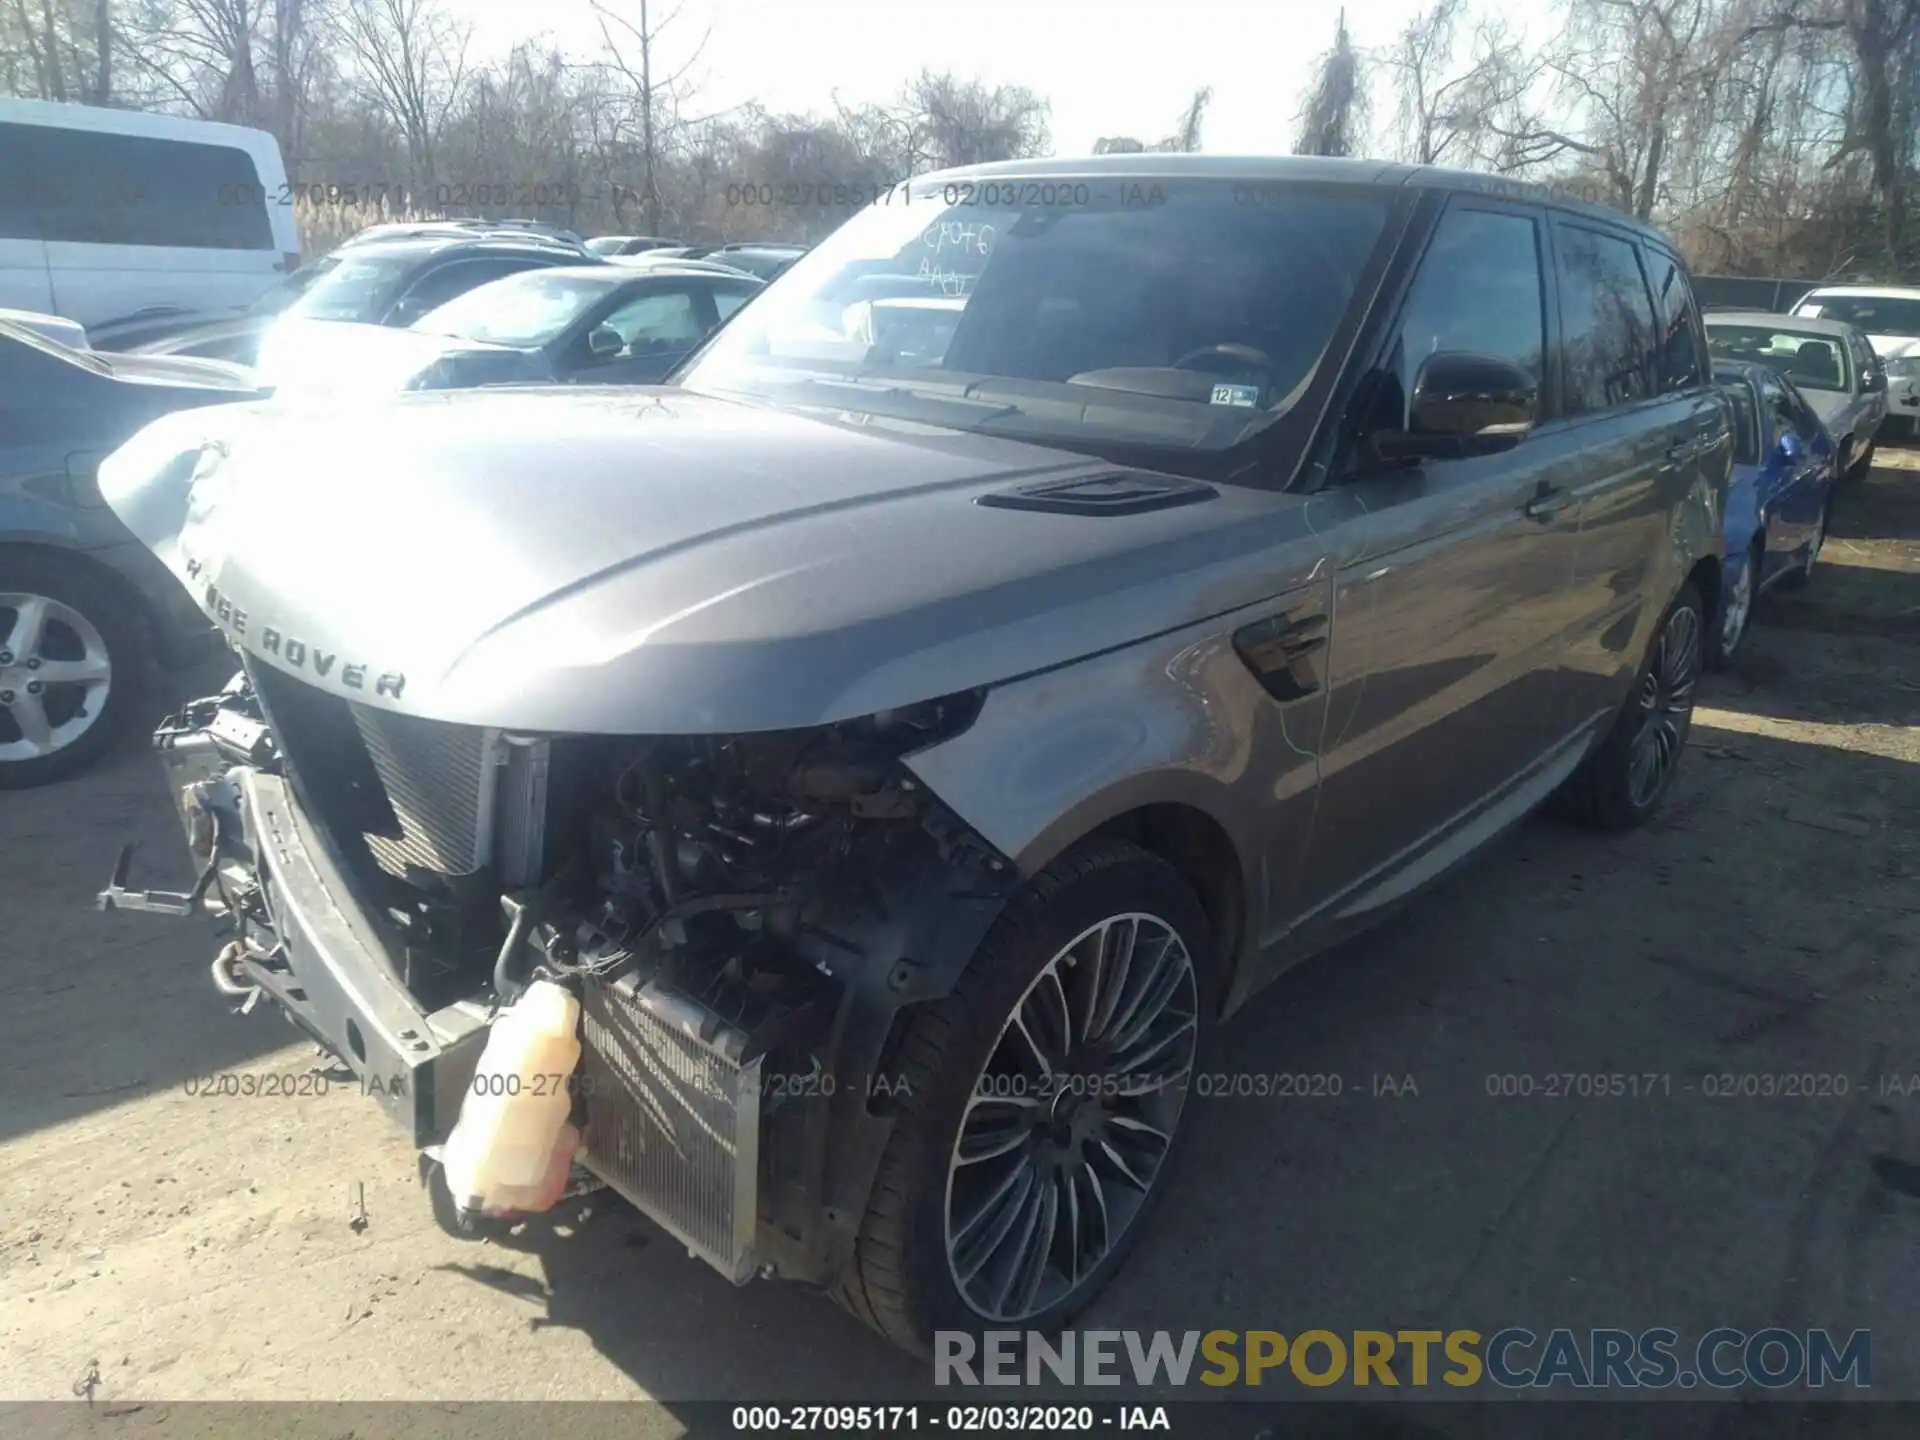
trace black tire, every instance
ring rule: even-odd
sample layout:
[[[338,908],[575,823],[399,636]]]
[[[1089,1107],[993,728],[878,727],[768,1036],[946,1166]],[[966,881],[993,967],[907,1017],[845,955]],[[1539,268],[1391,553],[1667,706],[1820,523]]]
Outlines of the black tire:
[[[1736,605],[1736,596],[1724,583],[1718,613],[1708,628],[1706,651],[1706,667],[1716,671],[1726,668],[1751,631],[1754,612],[1758,599],[1758,586],[1764,569],[1765,534],[1764,529],[1753,538],[1742,574],[1748,589],[1737,632],[1730,634],[1727,629],[1729,607]]]
[[[0,701],[0,789],[27,788],[70,777],[112,748],[131,716],[137,713],[152,659],[141,617],[114,584],[83,561],[53,557],[40,553],[0,552],[0,595],[19,594],[43,597],[69,609],[92,628],[104,648],[110,672],[100,712],[68,742],[38,756],[6,758],[7,746],[20,743],[25,735],[8,702]],[[35,702],[47,718],[85,719],[86,693],[78,687],[54,685],[43,691]],[[64,660],[81,633],[58,620],[48,627],[45,648],[54,652],[48,661]],[[0,694],[18,697],[34,681],[22,655],[10,668],[0,668]],[[8,653],[5,646],[19,611],[0,602],[0,654]]]
[[[1632,687],[1605,738],[1553,797],[1552,808],[1565,819],[1596,829],[1621,831],[1643,824],[1657,809],[1678,771],[1690,725],[1693,690],[1704,654],[1707,625],[1705,607],[1694,584],[1685,583],[1655,630]],[[1671,734],[1657,737],[1656,749],[1670,752],[1650,792],[1635,783],[1636,744],[1653,713],[1663,717]],[[1668,648],[1686,644],[1676,637],[1676,630],[1687,623],[1679,617],[1691,612],[1694,656],[1682,688],[1657,673],[1667,664]],[[1669,689],[1676,700],[1684,693],[1685,709],[1675,713],[1667,704]],[[1647,705],[1651,682],[1652,706]]]
[[[902,1111],[884,1154],[848,1271],[835,1291],[838,1302],[904,1350],[928,1356],[935,1331],[1011,1326],[1049,1332],[1064,1326],[1102,1290],[1138,1242],[1172,1175],[1192,1120],[1191,1075],[1202,1073],[1212,1042],[1215,1008],[1212,950],[1205,911],[1189,886],[1169,863],[1128,842],[1095,839],[1067,853],[1023,888],[997,922],[948,997],[918,1014],[903,1040],[896,1069],[906,1083]],[[1157,917],[1184,945],[1192,963],[1194,1020],[1188,1083],[1158,1092],[1157,1105],[1178,1096],[1177,1117],[1135,1212],[1120,1224],[1107,1252],[1064,1295],[1018,1319],[991,1319],[964,1296],[948,1249],[949,1172],[972,1094],[987,1089],[987,1066],[1008,1054],[999,1046],[1014,1043],[1013,1016],[1070,944],[1109,918],[1140,914]],[[1034,1125],[1016,1146],[966,1174],[978,1175],[1003,1160],[1017,1170],[1023,1155],[1057,1144],[1050,1154],[1093,1155],[1093,1140],[1045,1138],[1065,1126]],[[1046,1184],[1054,1207],[1037,1211],[1033,1227],[1060,1215],[1076,1187],[1057,1176]],[[1073,986],[1097,985],[1104,958],[1072,974]],[[1058,1230],[1042,1254],[1050,1278]],[[1103,1188],[1095,1186],[1103,1216],[1109,1214]],[[1020,1208],[987,1203],[979,1213]]]

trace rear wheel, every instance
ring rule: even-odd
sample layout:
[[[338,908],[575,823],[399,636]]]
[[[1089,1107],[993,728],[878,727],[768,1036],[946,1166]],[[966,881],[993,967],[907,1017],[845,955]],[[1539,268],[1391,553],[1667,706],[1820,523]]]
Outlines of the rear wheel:
[[[1640,825],[1654,813],[1676,775],[1690,726],[1695,690],[1704,657],[1705,609],[1693,583],[1684,585],[1657,629],[1632,690],[1604,740],[1556,794],[1554,808],[1566,818],[1596,828],[1618,830]]]
[[[38,554],[0,556],[0,788],[24,788],[60,779],[81,769],[110,747],[136,699],[144,665],[138,621],[110,585],[79,562],[57,560]]]
[[[1068,854],[1036,878],[1008,907],[948,998],[917,1016],[899,1054],[905,1106],[884,1156],[839,1301],[908,1351],[930,1354],[934,1332],[1009,1326],[1047,1331],[1064,1325],[1102,1290],[1136,1244],[1165,1187],[1186,1130],[1189,1086],[1213,1033],[1207,918],[1192,890],[1168,863],[1128,843],[1098,840]]]

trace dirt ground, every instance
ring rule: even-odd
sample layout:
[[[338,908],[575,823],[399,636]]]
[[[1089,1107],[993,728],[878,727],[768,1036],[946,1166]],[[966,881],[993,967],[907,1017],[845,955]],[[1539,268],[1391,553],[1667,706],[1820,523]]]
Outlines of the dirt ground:
[[[1738,669],[1708,684],[1676,793],[1649,829],[1609,840],[1534,821],[1387,928],[1296,970],[1227,1028],[1228,1068],[1342,1074],[1340,1099],[1206,1101],[1185,1167],[1145,1246],[1082,1326],[1140,1329],[1569,1326],[1871,1328],[1875,1392],[1920,1399],[1920,889],[1920,454],[1890,451],[1866,485],[1842,493],[1827,554],[1809,593],[1769,598]],[[217,1072],[305,1072],[315,1057],[273,1013],[234,1017],[207,983],[211,924],[92,910],[121,840],[140,839],[147,884],[182,884],[183,856],[152,759],[136,746],[82,781],[0,798],[0,1399],[94,1397],[97,1401],[655,1398],[673,1405],[699,1399],[889,1400],[933,1395],[930,1376],[818,1297],[769,1283],[736,1290],[617,1203],[503,1244],[460,1243],[434,1228],[407,1143],[357,1094],[207,1099],[189,1082]],[[1487,1077],[1569,1072],[1669,1076],[1667,1089],[1638,1099],[1498,1098]],[[1711,1097],[1715,1076],[1829,1076],[1816,1097]],[[1417,1094],[1374,1098],[1371,1075],[1411,1078]]]

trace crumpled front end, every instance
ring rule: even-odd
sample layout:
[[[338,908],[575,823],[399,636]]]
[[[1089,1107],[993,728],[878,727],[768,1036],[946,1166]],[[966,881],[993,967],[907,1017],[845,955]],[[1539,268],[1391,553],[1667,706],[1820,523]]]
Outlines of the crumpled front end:
[[[536,977],[565,986],[580,1000],[582,1056],[566,1085],[585,1175],[614,1188],[736,1282],[769,1272],[825,1283],[845,1261],[897,1103],[887,1059],[904,1008],[945,993],[999,910],[1013,871],[917,782],[901,759],[971,724],[979,698],[969,694],[833,727],[732,737],[626,737],[529,734],[426,720],[360,704],[253,664],[222,692],[190,704],[154,736],[199,874],[193,891],[177,895],[129,889],[125,855],[101,907],[224,914],[233,931],[213,964],[215,984],[247,1010],[266,998],[349,1069],[431,1160],[459,1117],[494,1019]]]

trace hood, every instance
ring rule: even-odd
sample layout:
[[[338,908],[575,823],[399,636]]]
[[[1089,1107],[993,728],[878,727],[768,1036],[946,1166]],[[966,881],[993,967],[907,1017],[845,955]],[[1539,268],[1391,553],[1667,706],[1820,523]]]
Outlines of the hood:
[[[258,384],[252,371],[242,365],[219,360],[182,356],[95,352],[98,358],[108,365],[116,379],[130,383],[231,391],[237,398],[251,397],[258,393]]]
[[[1116,466],[1051,448],[924,427],[816,417],[670,389],[554,387],[408,394],[343,410],[271,402],[151,427],[101,466],[101,490],[120,517],[170,565],[213,617],[258,660],[357,701],[437,719],[562,733],[713,733],[802,727],[858,716],[1031,673],[1254,602],[1273,586],[1270,546],[1304,530],[1302,498],[1160,478],[1186,502],[1159,507],[1010,508],[975,501],[1021,485],[1113,475]]]
[[[272,323],[261,342],[259,364],[262,382],[276,391],[310,396],[383,394],[402,390],[446,356],[488,354],[505,357],[510,368],[520,351],[427,332],[369,324],[287,317]]]

